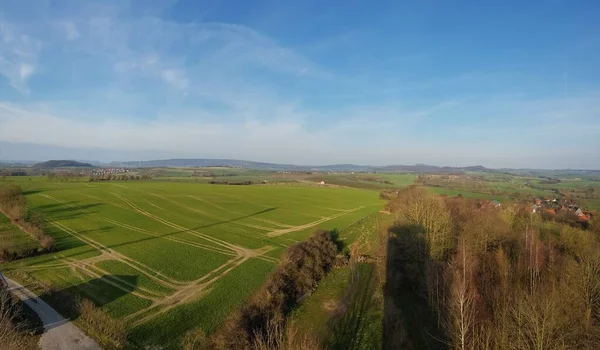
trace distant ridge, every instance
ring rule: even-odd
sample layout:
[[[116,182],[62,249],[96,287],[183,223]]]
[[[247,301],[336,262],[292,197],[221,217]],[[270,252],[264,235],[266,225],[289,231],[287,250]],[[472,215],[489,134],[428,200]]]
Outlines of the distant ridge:
[[[44,168],[50,168],[73,167],[93,167],[91,164],[87,163],[80,162],[72,160],[50,160],[45,162],[39,163],[34,165],[33,168],[43,169]]]
[[[163,160],[112,162],[109,166],[146,167],[214,167],[218,166],[233,167],[240,167],[259,170],[294,171],[344,171],[367,172],[381,171],[382,172],[409,172],[448,173],[470,171],[488,171],[489,169],[479,165],[475,166],[459,167],[443,167],[421,164],[409,165],[369,166],[363,165],[345,164],[323,165],[319,166],[305,165],[282,164],[229,159],[167,159]]]

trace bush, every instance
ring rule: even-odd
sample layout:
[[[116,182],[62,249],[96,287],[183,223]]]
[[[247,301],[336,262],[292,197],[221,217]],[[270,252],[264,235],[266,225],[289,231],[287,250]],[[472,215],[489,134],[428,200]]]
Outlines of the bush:
[[[21,301],[14,298],[7,292],[0,289],[0,349],[15,350],[29,348],[34,348],[36,344],[36,338],[32,335],[37,332],[37,325],[28,320],[25,316]]]
[[[53,238],[45,234],[43,229],[44,221],[43,217],[37,213],[31,213],[27,219],[27,211],[25,198],[21,192],[20,186],[13,184],[0,187],[0,208],[9,219],[22,230],[34,238],[39,241],[42,251],[37,250],[33,250],[18,252],[11,252],[10,249],[3,249],[0,255],[0,259],[5,261],[18,259],[36,255],[40,253],[52,251],[54,248],[55,242]]]
[[[82,298],[77,301],[77,311],[81,320],[98,336],[110,339],[110,340],[116,348],[124,348],[126,341],[126,328],[123,321],[114,319],[102,310],[97,308],[93,302],[88,299]]]
[[[289,248],[276,270],[270,275],[262,288],[248,301],[242,305],[241,309],[229,318],[220,330],[216,332],[211,339],[213,348],[220,349],[279,348],[282,339],[273,336],[273,330],[281,330],[285,328],[287,316],[299,302],[313,291],[319,282],[332,268],[338,252],[338,245],[329,231],[317,230],[307,241],[299,243]]]

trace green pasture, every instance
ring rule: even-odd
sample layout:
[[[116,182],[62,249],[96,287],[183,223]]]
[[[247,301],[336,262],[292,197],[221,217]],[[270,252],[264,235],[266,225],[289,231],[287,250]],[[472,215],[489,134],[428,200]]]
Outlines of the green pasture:
[[[18,228],[18,227],[11,223],[9,219],[0,212],[0,250],[6,249],[8,251],[15,252],[33,249],[39,247],[39,243]]]
[[[382,173],[372,174],[371,173],[367,174],[359,173],[355,174],[347,173],[342,174],[313,174],[306,177],[305,180],[316,182],[325,181],[326,184],[336,185],[340,186],[376,190],[381,190],[393,188],[406,187],[413,183],[416,178],[416,175],[406,174],[386,174]],[[382,180],[382,182],[365,180],[364,177],[370,177]],[[391,183],[384,183],[385,180],[389,181]]]
[[[301,332],[309,332],[317,335],[323,343],[327,344],[334,348],[350,348],[349,344],[343,342],[352,341],[352,349],[376,349],[381,347],[383,302],[380,297],[381,291],[377,289],[374,277],[374,266],[370,263],[359,263],[359,277],[353,284],[349,266],[334,268],[321,282],[315,292],[300,305],[293,313],[292,320]],[[354,242],[362,242],[363,255],[373,255],[378,245],[377,231],[382,227],[387,227],[394,217],[373,213],[341,232],[340,237],[348,245]],[[346,311],[336,310],[336,306]],[[349,291],[354,289],[355,293]]]
[[[181,337],[188,331],[199,327],[209,334],[263,282],[268,273],[275,267],[279,256],[287,247],[307,237],[316,228],[337,229],[341,231],[380,209],[383,205],[377,192],[360,189],[278,185],[234,186],[187,182],[145,181],[74,182],[49,182],[43,177],[22,178],[14,177],[7,180],[19,183],[26,194],[28,208],[45,217],[48,234],[56,239],[58,251],[48,254],[4,264],[0,267],[2,272],[18,280],[22,278],[56,290],[64,290],[90,298],[113,317],[124,319],[131,328],[130,342],[140,347],[154,346],[179,347]],[[175,294],[190,297],[180,304],[175,297],[173,305],[160,303]]]

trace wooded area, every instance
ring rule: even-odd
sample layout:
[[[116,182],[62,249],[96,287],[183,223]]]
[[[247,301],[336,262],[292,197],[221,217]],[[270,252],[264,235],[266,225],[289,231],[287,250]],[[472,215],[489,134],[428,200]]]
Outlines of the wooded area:
[[[506,208],[478,208],[475,201],[462,198],[449,198],[428,193],[418,188],[412,187],[398,193],[397,197],[390,201],[388,207],[397,217],[396,225],[392,229],[388,252],[388,270],[397,270],[388,274],[386,296],[394,301],[385,305],[404,319],[400,327],[384,327],[387,331],[385,349],[399,348],[516,349],[560,349],[573,348],[590,349],[600,347],[600,226],[597,218],[587,231],[559,223],[545,222],[524,207],[514,206]]]

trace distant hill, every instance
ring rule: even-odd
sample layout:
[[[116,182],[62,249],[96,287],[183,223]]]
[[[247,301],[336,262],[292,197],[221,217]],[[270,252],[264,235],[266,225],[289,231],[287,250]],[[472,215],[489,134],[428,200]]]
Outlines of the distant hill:
[[[270,163],[228,159],[167,159],[165,160],[137,161],[121,162],[112,162],[108,166],[147,167],[211,167],[215,166],[238,167],[260,170],[289,171],[318,171],[331,172],[342,171],[346,172],[350,171],[359,172],[415,172],[420,173],[424,172],[431,173],[452,173],[468,171],[487,171],[488,169],[482,166],[456,167],[441,167],[422,164],[412,165],[367,166],[363,165],[346,164],[324,165],[319,166]]]
[[[113,162],[108,165],[110,166],[117,167],[117,166],[140,167],[215,167],[219,166],[230,167],[241,167],[254,169],[277,170],[295,168],[298,166],[292,165],[267,163],[226,159],[167,159],[165,160],[135,161],[123,162]]]
[[[417,164],[415,165],[394,165],[379,167],[378,166],[377,171],[392,172],[404,172],[427,173],[456,173],[470,171],[489,171],[491,170],[481,166],[451,167],[447,166],[442,167],[423,164]]]
[[[51,168],[74,167],[94,167],[90,164],[71,160],[50,160],[48,161],[36,164],[32,167],[40,169]]]
[[[39,161],[22,161],[14,160],[16,161],[10,160],[0,160],[0,166],[22,167],[28,167],[33,165],[37,163],[39,163]]]

